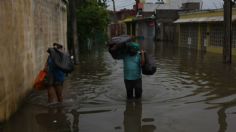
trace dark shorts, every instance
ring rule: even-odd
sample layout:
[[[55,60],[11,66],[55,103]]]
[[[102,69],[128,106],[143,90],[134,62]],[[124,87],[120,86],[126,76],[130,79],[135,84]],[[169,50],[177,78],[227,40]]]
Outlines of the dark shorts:
[[[47,77],[46,81],[47,79],[46,84],[48,86],[62,86],[64,82],[65,81],[62,81],[56,80],[54,76],[52,75],[54,74],[50,74],[48,73]]]

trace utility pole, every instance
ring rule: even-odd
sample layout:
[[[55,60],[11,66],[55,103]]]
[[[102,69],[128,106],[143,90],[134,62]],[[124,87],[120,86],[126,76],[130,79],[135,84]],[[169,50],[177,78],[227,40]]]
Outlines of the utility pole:
[[[118,23],[118,19],[116,13],[116,11],[115,0],[112,0],[113,4],[113,8],[114,18],[114,22],[117,23]]]
[[[115,3],[115,2],[116,1],[112,0],[113,4],[113,11],[116,12]]]
[[[224,36],[223,53],[223,57],[224,63],[229,64],[231,64],[232,60],[232,8],[233,2],[230,0],[224,0]]]
[[[76,0],[69,0],[69,11],[71,22],[70,20],[71,28],[70,30],[71,34],[69,35],[72,35],[72,50],[71,52],[73,53],[75,64],[78,64],[79,62],[79,48],[78,39],[77,26],[76,11]]]

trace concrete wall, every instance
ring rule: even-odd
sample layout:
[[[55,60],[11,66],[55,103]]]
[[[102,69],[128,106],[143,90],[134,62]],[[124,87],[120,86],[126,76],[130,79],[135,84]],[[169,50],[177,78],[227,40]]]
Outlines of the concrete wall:
[[[57,42],[66,45],[67,41],[66,39],[67,25],[67,13],[66,0],[0,0],[0,61],[1,59],[0,68],[0,121],[3,121],[9,118],[17,109],[28,92],[32,91],[32,86],[35,78],[40,69],[42,69],[46,60],[48,54],[46,52],[47,48],[52,45],[53,42]]]

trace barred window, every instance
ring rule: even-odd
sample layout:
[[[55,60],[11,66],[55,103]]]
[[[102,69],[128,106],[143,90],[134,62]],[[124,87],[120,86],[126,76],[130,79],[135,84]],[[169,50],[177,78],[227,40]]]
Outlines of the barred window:
[[[180,37],[180,44],[181,46],[186,47],[186,46],[188,42],[188,37],[189,31],[188,30],[188,26],[185,25],[181,25],[180,31],[181,29],[180,34],[181,32]]]
[[[224,35],[223,24],[213,24],[215,25],[211,25],[210,28],[211,28],[210,33],[210,46],[215,47],[222,47],[223,45]]]
[[[181,30],[180,33],[181,33],[180,38],[180,45],[184,47],[197,48],[198,40],[198,24],[194,24],[193,23],[189,24],[185,24],[181,25],[180,30]]]

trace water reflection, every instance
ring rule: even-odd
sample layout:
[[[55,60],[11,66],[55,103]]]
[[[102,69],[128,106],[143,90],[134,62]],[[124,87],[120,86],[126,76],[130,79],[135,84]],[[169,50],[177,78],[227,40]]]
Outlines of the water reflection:
[[[51,109],[46,106],[47,95],[43,91],[32,94],[23,108],[2,128],[3,132],[10,132],[18,130],[24,132],[57,130],[55,121],[65,128],[65,131],[81,132],[94,131],[98,131],[109,132],[114,131],[137,132],[152,132],[156,131],[173,132],[181,132],[185,131],[198,132],[233,132],[236,128],[235,124],[236,118],[236,67],[235,62],[231,65],[226,65],[222,63],[222,55],[207,53],[202,54],[194,50],[174,47],[172,43],[155,43],[150,40],[143,40],[142,45],[146,51],[155,56],[157,65],[157,72],[152,76],[143,76],[143,96],[142,101],[136,101],[126,102],[125,95],[125,88],[123,82],[123,76],[122,61],[113,60],[109,54],[104,48],[104,46],[100,47],[95,45],[89,50],[80,54],[80,63],[74,73],[69,76],[65,83],[65,103],[63,109]]]
[[[217,114],[218,116],[219,132],[226,132],[229,126],[226,119],[233,115],[227,114],[226,111],[236,106],[236,98],[235,77],[236,73],[235,68],[235,64],[230,65],[226,65],[222,63],[221,56],[220,54],[203,53],[191,50],[179,49],[178,54],[173,54],[173,56],[177,56],[178,58],[172,60],[179,61],[178,65],[176,66],[178,70],[179,74],[175,76],[175,78],[180,75],[186,75],[181,78],[182,86],[190,86],[185,88],[191,88],[196,87],[196,89],[192,89],[192,92],[176,99],[180,99],[187,98],[185,103],[187,104],[203,102],[209,105],[205,109],[209,110],[210,109],[218,109]],[[164,55],[170,57],[170,49],[164,52],[168,54]],[[198,96],[201,98],[193,98]],[[177,59],[180,58],[180,60]],[[173,63],[176,64],[176,62]]]
[[[232,99],[234,100],[224,103],[212,103],[208,102],[209,104],[214,105],[215,105],[215,106],[211,108],[207,108],[210,109],[219,108],[219,110],[217,112],[218,117],[219,131],[217,132],[226,132],[227,130],[228,125],[227,120],[227,118],[231,118],[229,117],[233,115],[231,114],[235,114],[233,113],[228,112],[227,114],[227,110],[229,110],[229,109],[234,107],[235,105],[236,107],[236,98]]]
[[[92,48],[89,50],[82,50],[84,51],[80,53],[80,59],[79,57],[80,62],[75,71],[68,78],[66,84],[67,89],[65,90],[65,94],[66,98],[71,98],[72,102],[76,103],[75,104],[74,107],[78,107],[81,101],[81,100],[95,98],[106,91],[106,87],[107,77],[109,77],[111,73],[111,69],[108,67],[111,65],[107,65],[106,58],[105,46],[103,45],[98,45],[94,44]],[[77,103],[74,102],[77,101]]]
[[[47,131],[52,131],[56,132],[60,131],[67,132],[71,132],[70,125],[70,123],[65,114],[66,113],[64,113],[62,108],[49,108],[47,113],[41,113],[37,114],[35,118],[36,118],[37,122],[42,128],[43,129]]]
[[[71,112],[71,113],[73,117],[73,127],[72,125],[73,129],[73,132],[79,132],[79,114],[80,116],[79,112],[77,112],[74,108]]]
[[[226,120],[227,116],[225,112],[226,108],[222,108],[217,112],[218,114],[218,118],[219,116],[218,121],[220,127],[219,128],[219,132],[226,132],[227,128],[227,124]]]
[[[141,132],[141,126],[142,110],[142,104],[140,100],[137,100],[133,101],[127,101],[126,104],[126,110],[124,112],[124,128],[125,132]]]
[[[141,100],[130,100],[126,101],[126,108],[124,112],[124,132],[155,132],[153,131],[157,128],[153,125],[142,125],[142,104]],[[148,120],[143,119],[144,122],[148,122]],[[149,118],[149,121],[153,121],[152,119],[150,120]]]

